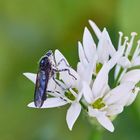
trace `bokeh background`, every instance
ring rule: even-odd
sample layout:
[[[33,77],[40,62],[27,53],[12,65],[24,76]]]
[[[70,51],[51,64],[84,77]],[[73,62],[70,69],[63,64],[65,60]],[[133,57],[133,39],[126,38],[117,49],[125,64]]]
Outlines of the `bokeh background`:
[[[76,64],[78,60],[77,51],[77,41],[82,40],[82,36],[85,25],[91,30],[88,23],[88,19],[95,21],[100,28],[107,27],[114,45],[117,46],[118,35],[118,31],[122,31],[129,36],[130,32],[133,31],[140,33],[140,0],[75,0],[9,0],[0,0],[0,140],[79,140],[99,140],[100,138],[92,126],[88,122],[85,117],[81,114],[71,133],[68,129],[65,120],[65,116],[68,106],[60,108],[40,110],[28,108],[27,105],[33,99],[34,85],[21,74],[24,72],[37,72],[37,63],[39,59],[44,53],[50,49],[54,50],[59,49],[66,57],[72,66],[76,69]],[[116,129],[114,133],[106,131],[103,134],[103,140],[138,140],[140,136],[140,95],[131,107],[126,108],[124,112],[114,121],[114,124]]]

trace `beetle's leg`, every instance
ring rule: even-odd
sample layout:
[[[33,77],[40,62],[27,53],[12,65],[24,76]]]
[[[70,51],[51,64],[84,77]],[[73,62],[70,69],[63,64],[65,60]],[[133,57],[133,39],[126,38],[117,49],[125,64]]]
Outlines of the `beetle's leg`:
[[[52,78],[56,84],[64,90],[67,90],[65,88],[61,86],[59,82],[56,80],[54,76]]]
[[[76,80],[78,79],[72,74],[71,74],[70,70],[65,68],[66,69],[59,69],[56,71],[61,72],[67,71],[70,76],[71,76]]]
[[[78,79],[72,74],[71,74],[70,70],[66,68],[64,69],[54,69],[53,67],[53,71],[59,73],[57,72],[62,72],[67,71],[70,76],[71,76],[76,80]]]
[[[63,61],[67,67],[70,67],[67,63],[65,59],[63,58],[58,62],[57,66],[59,66]]]
[[[60,98],[65,101],[68,101],[62,97],[60,92],[58,91],[52,91],[48,90],[45,92],[53,93],[57,92],[55,93],[59,94],[59,98]]]
[[[56,91],[46,90],[46,92],[51,93],[55,93],[55,92],[59,94],[62,94],[58,91]]]

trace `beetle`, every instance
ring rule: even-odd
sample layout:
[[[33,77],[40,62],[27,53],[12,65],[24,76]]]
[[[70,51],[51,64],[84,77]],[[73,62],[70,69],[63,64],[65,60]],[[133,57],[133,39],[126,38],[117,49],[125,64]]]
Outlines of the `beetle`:
[[[43,104],[46,99],[47,95],[46,97],[46,88],[47,90],[48,83],[50,79],[53,75],[54,74],[52,66],[52,58],[53,54],[51,50],[47,52],[46,55],[45,55],[40,59],[39,66],[39,70],[37,74],[35,89],[34,96],[34,103],[37,108],[40,108]]]
[[[50,50],[40,59],[39,64],[39,69],[37,74],[35,87],[34,98],[34,103],[37,108],[41,108],[41,107],[46,99],[47,99],[47,95],[46,92],[55,92],[53,91],[49,91],[47,90],[48,86],[48,83],[51,78],[53,79],[56,84],[62,88],[60,84],[59,84],[55,78],[55,74],[61,72],[66,71],[70,74],[69,75],[76,79],[75,76],[74,76],[70,73],[70,69],[67,67],[71,67],[66,63],[65,59],[62,58],[58,63],[59,64],[56,64],[53,54],[54,53]],[[58,69],[57,66],[61,64],[61,62],[63,62],[64,61],[66,65],[66,68],[62,69]]]

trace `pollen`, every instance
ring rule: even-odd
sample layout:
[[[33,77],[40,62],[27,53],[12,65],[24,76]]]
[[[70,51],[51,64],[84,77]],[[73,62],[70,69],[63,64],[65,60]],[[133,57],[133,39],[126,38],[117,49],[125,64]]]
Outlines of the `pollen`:
[[[67,90],[65,93],[65,96],[72,101],[76,100],[75,99],[75,96],[69,91],[71,90]]]
[[[104,104],[102,98],[98,98],[92,105],[92,107],[96,109],[100,109],[104,107],[105,107],[105,102]]]
[[[97,63],[96,66],[96,73],[98,73],[102,67],[104,65],[101,63]]]

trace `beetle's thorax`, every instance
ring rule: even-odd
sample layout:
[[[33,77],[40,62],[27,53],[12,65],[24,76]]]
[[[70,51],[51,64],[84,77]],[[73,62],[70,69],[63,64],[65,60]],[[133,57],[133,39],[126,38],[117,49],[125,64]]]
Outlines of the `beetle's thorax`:
[[[49,57],[43,57],[40,61],[39,65],[40,69],[41,70],[46,71],[48,68],[48,70],[51,69],[52,65],[51,60],[50,61]]]

